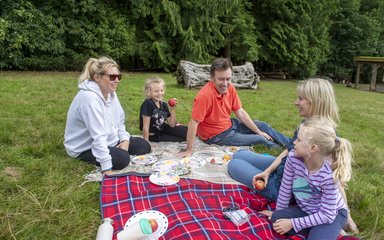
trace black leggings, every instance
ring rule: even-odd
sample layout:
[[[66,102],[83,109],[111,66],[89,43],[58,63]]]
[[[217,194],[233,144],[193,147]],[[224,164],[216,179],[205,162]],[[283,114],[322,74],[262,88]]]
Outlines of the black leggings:
[[[168,126],[170,125],[165,124],[163,130],[159,133],[157,135],[149,136],[149,141],[154,142],[181,142],[186,141],[187,132],[188,128],[186,126],[180,125],[173,127]]]
[[[112,158],[112,170],[120,170],[124,168],[129,165],[130,161],[130,155],[141,155],[146,154],[151,152],[151,147],[149,143],[145,140],[141,138],[135,137],[131,137],[130,140],[128,152],[120,148],[114,147],[108,147],[110,154]],[[100,166],[100,163],[96,159],[92,153],[92,150],[87,150],[79,155],[77,158],[90,163]]]

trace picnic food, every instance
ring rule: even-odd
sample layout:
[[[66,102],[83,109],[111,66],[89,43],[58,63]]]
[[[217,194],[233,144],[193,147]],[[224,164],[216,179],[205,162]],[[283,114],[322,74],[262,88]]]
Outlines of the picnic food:
[[[153,234],[158,228],[158,224],[156,220],[154,219],[150,219],[148,220],[151,226],[152,232]]]
[[[265,187],[265,183],[264,179],[260,178],[258,179],[257,179],[254,186],[255,186],[256,190],[260,191],[264,189]]]
[[[173,107],[173,106],[177,105],[177,99],[176,98],[172,98],[168,100],[168,102],[169,106]]]
[[[227,162],[230,160],[231,160],[231,156],[227,154],[223,156],[223,160]]]
[[[237,151],[238,149],[238,147],[234,146],[230,146],[229,149],[229,151],[233,153]]]

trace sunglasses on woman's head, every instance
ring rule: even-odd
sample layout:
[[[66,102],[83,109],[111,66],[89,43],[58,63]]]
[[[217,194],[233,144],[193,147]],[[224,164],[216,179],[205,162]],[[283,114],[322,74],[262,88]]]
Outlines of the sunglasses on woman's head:
[[[102,73],[102,74],[99,75],[104,75],[109,76],[110,80],[111,81],[115,81],[116,79],[117,78],[120,82],[122,78],[122,74],[106,74]]]

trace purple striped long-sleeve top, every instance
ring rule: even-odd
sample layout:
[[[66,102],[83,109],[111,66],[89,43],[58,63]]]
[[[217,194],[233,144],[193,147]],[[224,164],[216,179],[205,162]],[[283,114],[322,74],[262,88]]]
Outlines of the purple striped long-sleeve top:
[[[323,165],[316,173],[309,173],[307,168],[302,159],[294,156],[293,150],[289,152],[285,166],[284,173],[277,201],[276,209],[288,208],[290,199],[293,194],[299,207],[309,215],[305,217],[293,218],[291,220],[294,230],[297,232],[305,228],[333,222],[339,210],[343,208],[347,209],[336,183],[333,178],[333,172],[330,163],[325,160]]]

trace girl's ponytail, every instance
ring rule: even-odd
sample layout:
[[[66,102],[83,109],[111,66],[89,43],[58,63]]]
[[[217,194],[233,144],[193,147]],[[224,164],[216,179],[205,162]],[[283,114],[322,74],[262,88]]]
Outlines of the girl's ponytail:
[[[332,165],[333,167],[333,177],[335,180],[339,180],[343,184],[348,182],[351,178],[352,174],[352,166],[351,168],[352,161],[352,157],[353,153],[351,144],[347,139],[336,137],[335,144],[335,146],[332,152],[332,156],[334,160]]]

